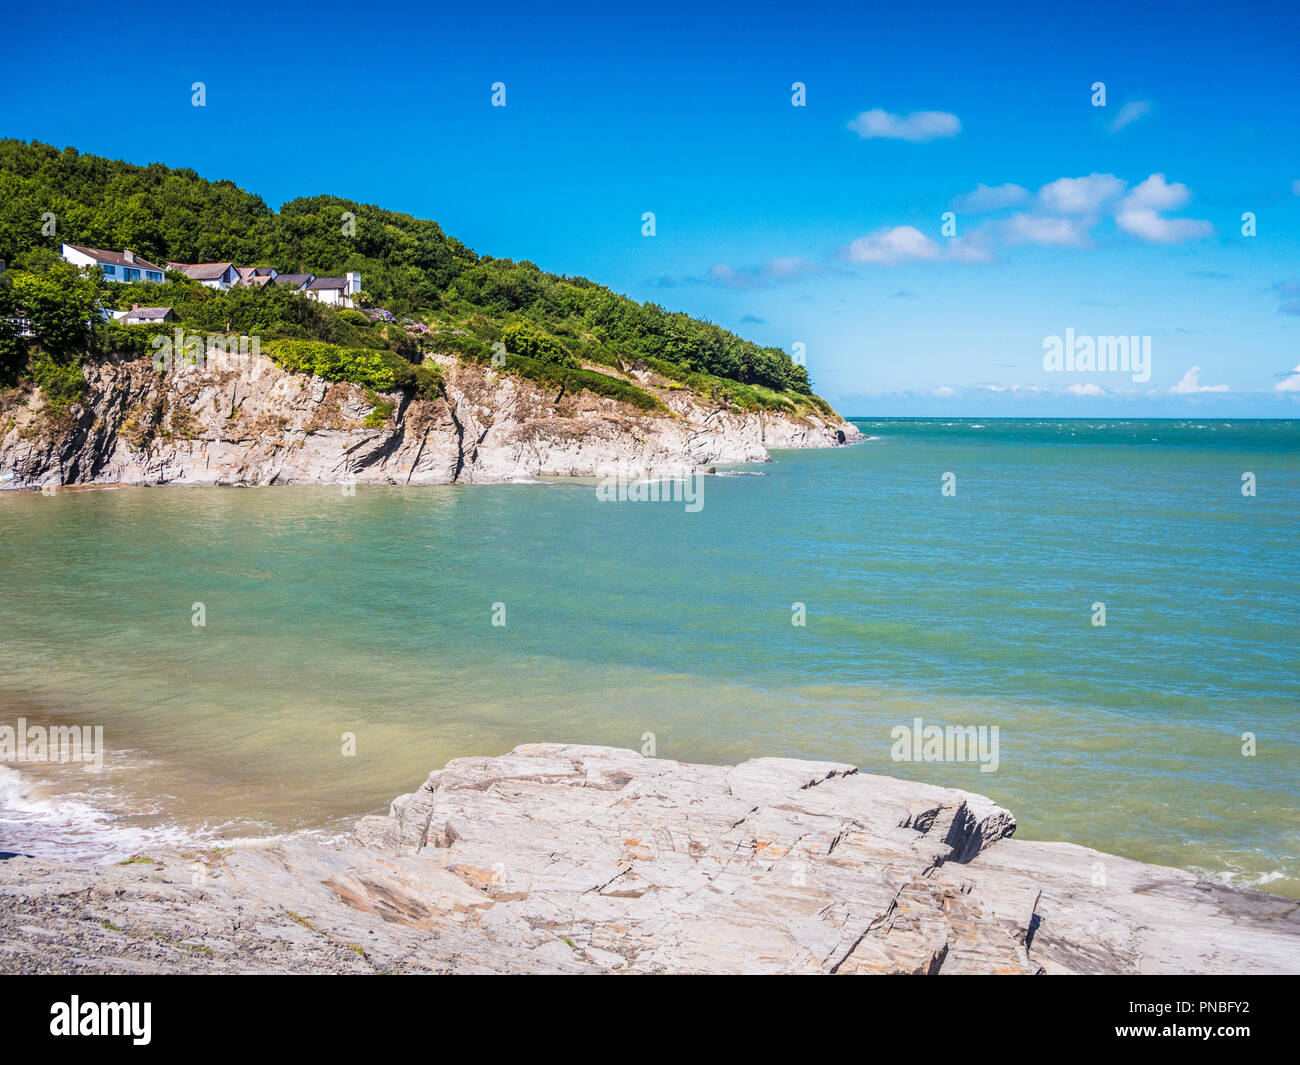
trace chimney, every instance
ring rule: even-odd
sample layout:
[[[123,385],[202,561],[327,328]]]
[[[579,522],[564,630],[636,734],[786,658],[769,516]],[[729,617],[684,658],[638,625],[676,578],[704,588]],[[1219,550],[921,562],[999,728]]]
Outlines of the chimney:
[[[135,263],[135,256],[133,251],[129,250],[124,251],[124,258],[126,262],[131,263]]]
[[[345,293],[348,295],[355,295],[361,291],[361,276],[359,272],[350,272],[345,275]]]
[[[132,311],[138,310],[139,308],[139,304],[137,303],[133,303],[132,307]]]

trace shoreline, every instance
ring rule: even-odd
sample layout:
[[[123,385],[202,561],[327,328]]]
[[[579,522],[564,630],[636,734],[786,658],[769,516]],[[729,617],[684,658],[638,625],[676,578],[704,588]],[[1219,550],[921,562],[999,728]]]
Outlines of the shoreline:
[[[25,837],[12,831],[0,840],[0,853],[83,868],[109,868],[143,854],[184,854],[216,850],[238,850],[299,843],[324,844],[349,837],[358,821],[377,815],[378,807],[335,815],[320,823],[295,826],[278,825],[267,821],[224,821],[217,825],[152,817],[141,821],[140,813],[132,814],[130,824],[117,824],[130,797],[119,793],[116,809],[97,804],[79,790],[54,788],[52,778],[22,781],[21,767],[0,761],[0,825],[11,815],[31,814],[26,820],[9,818],[9,823],[41,828],[55,824],[60,814],[81,816],[74,830],[65,822],[57,839],[46,838],[36,847],[14,842]],[[1270,884],[1288,879],[1284,873],[1262,874],[1196,865],[1166,865],[1141,846],[1107,852],[1069,839],[1020,835],[1019,839],[1034,843],[1079,847],[1097,854],[1185,874],[1208,887],[1261,896],[1300,905],[1300,896],[1270,890]],[[962,791],[943,785],[884,774],[887,779],[910,785]],[[35,794],[21,795],[16,806],[3,801],[34,784]],[[66,860],[48,851],[64,853],[71,847],[82,851],[82,857]],[[791,761],[817,761],[800,758]]]
[[[0,436],[0,492],[74,485],[310,485],[504,483],[548,477],[599,477],[615,471],[690,473],[712,466],[766,461],[770,450],[837,447],[863,440],[862,432],[830,409],[742,410],[700,396],[648,371],[627,371],[630,379],[657,398],[663,410],[651,414],[588,392],[555,397],[532,382],[450,356],[428,356],[446,381],[438,399],[414,399],[401,392],[375,393],[354,384],[288,372],[265,356],[257,356],[228,371],[179,364],[160,376],[149,360],[110,359],[86,366],[86,396],[59,419],[49,420],[37,393],[22,397],[7,411],[9,425]]]
[[[1200,882],[1192,874],[1067,844],[1017,841],[1013,813],[974,793],[860,773],[848,764],[764,758],[722,767],[672,762],[614,748],[535,744],[497,758],[455,758],[414,793],[395,798],[388,815],[362,818],[345,844],[292,840],[224,848],[159,848],[121,865],[84,866],[17,857],[0,860],[0,972],[23,972],[1112,972],[1300,972],[1300,901]]]
[[[128,748],[106,750],[105,769],[95,774],[77,764],[48,760],[37,763],[0,761],[0,828],[14,812],[13,823],[38,829],[44,825],[58,825],[45,844],[31,848],[38,858],[55,860],[57,852],[70,848],[86,855],[75,864],[107,865],[146,851],[240,847],[261,841],[334,838],[350,833],[356,821],[389,804],[392,786],[381,781],[349,795],[361,802],[322,801],[312,815],[284,817],[284,811],[243,803],[239,810],[203,799],[231,784],[221,773],[204,776],[200,763],[161,757],[138,744]],[[1209,885],[1300,903],[1293,877],[1274,864],[1272,872],[1244,868],[1206,856],[1187,862],[1149,836],[1077,831],[1040,813],[1034,822],[1032,842],[1066,843],[1134,862],[1177,870]],[[864,772],[911,784],[964,791],[1000,783],[980,775],[939,783],[925,762],[864,763],[873,766]],[[86,714],[46,698],[32,704],[24,711],[32,723],[48,727],[85,720]],[[1021,788],[1018,797],[999,788],[999,801],[1020,810],[1034,806],[1035,790]],[[0,833],[0,849],[28,854],[15,840],[32,839],[38,832],[12,833]],[[384,780],[419,780],[420,770],[394,769],[387,759],[381,768]],[[845,756],[795,747],[794,760],[818,762]],[[763,747],[734,754],[738,759],[764,757]],[[699,749],[683,756],[704,761],[719,757]],[[506,752],[525,735],[488,748]],[[456,760],[470,756],[454,746],[445,756]],[[187,792],[175,790],[182,779],[192,788]],[[20,796],[17,804],[4,802],[6,796]],[[608,741],[593,736],[596,747]]]

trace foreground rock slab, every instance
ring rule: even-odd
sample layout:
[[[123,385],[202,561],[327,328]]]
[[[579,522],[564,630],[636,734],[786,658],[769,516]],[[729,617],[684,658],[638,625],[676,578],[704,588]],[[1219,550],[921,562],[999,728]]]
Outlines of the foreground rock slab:
[[[80,867],[21,858],[0,862],[0,972],[193,972],[1052,973],[1300,972],[1300,905],[1293,900],[1205,885],[1187,872],[1130,861],[1069,844],[1016,841],[1013,814],[980,795],[860,773],[850,765],[772,758],[724,768],[650,759],[627,750],[545,744],[520,747],[504,757],[455,759],[381,817],[364,818],[347,844],[293,842],[253,848],[163,852],[131,865]]]

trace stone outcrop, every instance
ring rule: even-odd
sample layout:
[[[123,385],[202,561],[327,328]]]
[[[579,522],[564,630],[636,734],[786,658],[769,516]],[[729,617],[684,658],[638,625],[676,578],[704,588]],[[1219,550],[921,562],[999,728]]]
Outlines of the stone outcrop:
[[[436,356],[446,382],[446,398],[414,401],[402,393],[374,395],[355,385],[288,373],[262,355],[234,360],[235,369],[181,364],[161,376],[146,359],[87,365],[85,403],[54,419],[37,394],[13,397],[0,415],[0,490],[81,484],[159,485],[245,485],[367,483],[406,485],[511,481],[546,476],[597,476],[618,467],[657,471],[766,460],[770,448],[832,447],[862,438],[857,429],[837,416],[728,411],[649,372],[628,373],[628,378],[662,399],[670,413],[646,414],[620,402],[585,392],[559,395],[478,364]]]
[[[729,767],[689,765],[616,749],[542,744],[521,747],[502,757],[456,759],[392,805],[388,816],[363,818],[350,842],[332,845],[304,842],[151,855],[153,861],[113,867],[76,867],[22,858],[0,862],[0,972],[297,971],[728,973],[1170,973],[1300,972],[1300,906],[1294,900],[1200,884],[1190,873],[1122,859],[1068,844],[1016,841],[1013,814],[980,795],[860,773],[844,764],[764,758]]]

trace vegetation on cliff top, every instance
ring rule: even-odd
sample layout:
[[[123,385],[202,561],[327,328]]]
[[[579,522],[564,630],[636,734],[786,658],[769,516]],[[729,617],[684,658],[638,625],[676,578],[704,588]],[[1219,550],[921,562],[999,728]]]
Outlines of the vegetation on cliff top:
[[[487,362],[496,343],[499,369],[565,390],[587,389],[650,410],[663,404],[621,375],[641,367],[726,405],[796,410],[828,407],[811,393],[806,371],[778,348],[758,346],[708,322],[622,297],[589,280],[546,273],[533,264],[477,255],[432,222],[327,195],[289,201],[278,212],[228,181],[207,181],[191,170],[129,164],[36,143],[0,139],[0,255],[12,268],[0,282],[0,385],[24,375],[69,394],[68,370],[89,353],[127,350],[144,354],[152,328],[93,323],[81,314],[87,299],[124,310],[134,304],[172,307],[186,329],[261,336],[285,367],[313,373],[318,366],[368,387],[391,374],[399,387],[428,392],[431,376],[405,373],[398,363],[417,364],[432,350]],[[128,248],[154,263],[214,261],[328,275],[360,270],[369,304],[391,310],[398,322],[374,322],[358,311],[337,310],[306,299],[285,286],[212,290],[172,272],[164,284],[119,284],[82,276],[58,260],[58,246],[63,242],[120,250]],[[11,319],[26,319],[35,338],[22,337]],[[50,310],[51,293],[67,314]],[[277,342],[312,342],[307,348]]]

